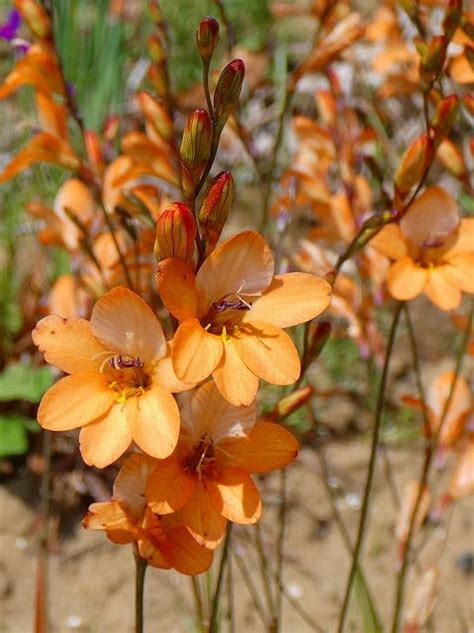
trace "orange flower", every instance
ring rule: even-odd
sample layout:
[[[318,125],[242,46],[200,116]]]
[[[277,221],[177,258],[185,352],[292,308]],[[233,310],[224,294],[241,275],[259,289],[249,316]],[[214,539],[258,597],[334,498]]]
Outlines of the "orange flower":
[[[298,451],[298,443],[290,432],[278,424],[267,422],[255,423],[255,405],[237,408],[229,404],[220,394],[213,381],[209,381],[192,393],[183,394],[184,404],[181,411],[182,427],[179,443],[173,455],[165,460],[158,462],[148,481],[146,495],[149,506],[155,513],[166,514],[179,510],[187,527],[197,542],[214,549],[223,537],[227,520],[242,524],[256,523],[261,513],[261,502],[259,493],[249,474],[268,472],[285,466],[295,459]]]
[[[57,316],[47,316],[38,323],[32,335],[34,342],[45,355],[46,361],[72,375],[64,377],[45,393],[38,409],[38,421],[42,427],[50,430],[63,431],[80,427],[80,449],[86,463],[101,468],[107,466],[124,453],[133,440],[143,451],[154,457],[163,458],[171,454],[177,443],[179,432],[179,412],[176,402],[169,392],[188,388],[177,380],[172,370],[170,358],[166,356],[166,344],[160,323],[150,308],[142,299],[126,288],[117,287],[102,296],[94,305],[90,322],[79,318],[68,319]]]
[[[458,207],[454,199],[440,187],[434,186],[426,189],[409,208],[399,224],[390,224],[384,227],[371,243],[375,248],[395,262],[387,273],[387,286],[390,293],[396,299],[406,301],[414,298],[424,292],[435,305],[443,310],[453,310],[461,304],[462,292],[474,293],[474,276],[472,272],[474,265],[474,218],[465,218],[460,220]]]
[[[454,445],[460,437],[467,423],[472,407],[472,397],[470,389],[464,377],[458,377],[447,413],[445,414],[443,424],[438,441],[441,446],[450,447]],[[426,402],[431,434],[438,432],[448,397],[451,391],[455,375],[451,370],[436,375],[429,385],[426,394]],[[418,409],[422,409],[422,405],[420,400],[411,396],[407,396],[402,399],[408,405]]]
[[[119,544],[135,543],[140,556],[153,566],[168,569],[173,568],[184,574],[195,575],[206,571],[212,563],[213,553],[208,549],[196,543],[176,514],[161,516],[153,514],[146,504],[144,495],[146,482],[156,463],[153,459],[143,454],[134,454],[128,458],[120,470],[114,483],[113,497],[109,502],[93,503],[83,521],[83,526],[89,529],[105,530],[109,539],[113,542]]]
[[[181,322],[173,340],[172,360],[177,376],[185,382],[198,383],[212,374],[220,393],[235,406],[251,404],[256,395],[259,377],[273,384],[285,385],[293,383],[300,375],[300,363],[297,351],[290,337],[281,329],[305,322],[320,314],[330,303],[330,284],[315,275],[303,273],[291,273],[274,276],[274,262],[270,249],[261,235],[252,231],[246,231],[224,242],[206,259],[196,275],[191,265],[178,258],[168,258],[159,264],[157,279],[159,292],[166,307]]]

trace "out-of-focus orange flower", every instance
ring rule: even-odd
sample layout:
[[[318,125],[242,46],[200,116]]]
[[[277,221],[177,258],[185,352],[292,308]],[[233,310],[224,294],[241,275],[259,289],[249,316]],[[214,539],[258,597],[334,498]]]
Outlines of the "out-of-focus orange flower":
[[[59,64],[53,48],[51,44],[46,42],[36,43],[29,47],[25,55],[17,61],[12,71],[8,74],[0,88],[0,99],[4,99],[20,87],[26,85],[31,85],[37,90],[50,96],[53,94],[65,95],[65,88]]]
[[[111,541],[118,544],[135,543],[140,556],[153,566],[166,569],[173,568],[182,573],[190,575],[200,574],[210,567],[213,557],[213,551],[198,544],[185,527],[177,514],[162,516],[153,514],[145,502],[145,490],[147,479],[155,467],[156,461],[146,455],[138,453],[129,457],[120,470],[114,483],[113,496],[109,502],[93,503],[83,521],[83,526],[89,529],[104,530]]]
[[[401,507],[399,512],[395,529],[395,534],[399,544],[399,556],[402,558],[406,545],[416,503],[420,493],[420,487],[419,482],[415,480],[411,480],[406,486],[403,497]],[[431,502],[431,491],[426,487],[422,490],[416,516],[414,520],[412,537],[418,532],[427,516]]]
[[[466,444],[458,457],[452,476],[449,488],[449,494],[452,498],[456,498],[474,493],[474,439],[471,438]]]
[[[68,319],[57,316],[47,316],[38,323],[32,335],[34,342],[45,355],[46,361],[71,375],[64,377],[46,392],[39,406],[38,419],[40,425],[49,430],[62,431],[80,428],[80,447],[85,463],[101,468],[107,466],[124,453],[133,441],[148,454],[154,457],[164,458],[171,454],[177,443],[179,432],[179,410],[169,391],[179,391],[185,388],[175,377],[169,357],[165,358],[166,344],[160,323],[150,308],[143,300],[128,289],[119,287],[113,289],[101,297],[94,306],[90,322],[79,318]]]
[[[42,131],[35,135],[26,146],[4,169],[0,174],[0,183],[7,181],[31,165],[38,162],[45,162],[59,165],[74,170],[80,168],[80,160],[72,148],[68,138],[67,123],[67,114],[65,106],[57,103],[45,93],[38,91],[36,95],[36,101],[39,125]]]
[[[406,301],[414,298],[424,292],[435,305],[443,310],[453,310],[461,304],[462,292],[474,293],[474,276],[472,272],[474,265],[474,218],[465,218],[460,220],[458,207],[454,199],[440,187],[433,186],[426,189],[414,202],[403,217],[399,224],[388,224],[374,238],[370,243],[380,252],[396,262],[390,268],[387,275],[387,286],[390,293],[396,299]]]
[[[439,444],[446,447],[452,447],[461,435],[465,427],[472,408],[472,396],[471,391],[464,377],[458,377],[443,423],[438,440]],[[455,375],[451,370],[437,374],[426,389],[426,400],[431,434],[438,432],[447,400],[451,391]],[[403,399],[406,404],[421,409],[422,405],[419,399],[408,396]]]
[[[250,404],[254,400],[258,387],[258,377],[270,383],[284,385],[293,383],[300,374],[300,362],[297,351],[290,337],[281,329],[305,322],[320,314],[329,305],[331,288],[327,282],[315,275],[304,273],[290,273],[274,276],[274,262],[270,249],[262,236],[252,230],[239,234],[221,244],[204,262],[196,275],[191,265],[178,258],[170,258],[160,262],[157,276],[158,288],[165,306],[181,322],[174,336],[172,360],[177,376],[185,382],[197,383],[212,375],[220,392],[228,401],[237,406]]]
[[[284,467],[295,459],[298,451],[298,443],[292,434],[282,426],[269,422],[255,422],[255,404],[245,407],[233,407],[222,397],[213,382],[209,381],[192,393],[183,394],[184,403],[181,410],[182,430],[177,449],[171,457],[158,463],[149,479],[146,490],[147,502],[153,511],[162,514],[170,513],[179,510],[190,532],[197,541],[211,548],[215,548],[223,536],[227,520],[243,524],[255,523],[261,515],[261,502],[259,493],[250,476],[251,473],[263,473]]]

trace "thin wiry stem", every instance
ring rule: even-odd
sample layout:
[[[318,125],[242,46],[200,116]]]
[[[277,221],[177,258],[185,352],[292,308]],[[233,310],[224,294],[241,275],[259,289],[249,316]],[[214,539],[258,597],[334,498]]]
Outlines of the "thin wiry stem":
[[[362,505],[357,537],[354,550],[351,567],[348,579],[338,625],[338,633],[343,633],[353,585],[359,568],[359,559],[361,552],[368,521],[371,493],[375,470],[377,452],[382,424],[385,400],[385,392],[390,364],[395,338],[403,303],[399,302],[395,309],[389,336],[376,407],[375,418],[370,457]]]
[[[262,604],[259,599],[259,592],[255,584],[254,584],[252,575],[249,571],[244,561],[243,557],[239,556],[233,549],[232,553],[233,555],[246,586],[256,611],[260,617],[265,630],[268,630],[268,621],[264,606]]]
[[[227,565],[227,607],[228,605],[227,613],[227,617],[229,625],[229,633],[235,633],[235,618],[234,589],[234,585],[233,564],[232,557],[229,551],[229,555]]]
[[[277,587],[283,586],[284,549],[284,545],[286,530],[287,507],[286,470],[282,469],[280,472],[280,494],[279,523],[279,531],[277,543],[277,557],[275,579]],[[278,590],[275,601],[274,626],[275,633],[281,630],[282,606],[283,593]]]
[[[205,629],[204,624],[204,611],[201,592],[201,589],[199,585],[199,581],[196,576],[192,576],[191,581],[194,599],[198,623],[197,623],[201,633],[204,633]]]
[[[255,537],[255,542],[260,568],[262,581],[268,610],[272,617],[275,612],[275,608],[270,581],[270,574],[267,561],[264,550],[262,541],[260,524],[256,523],[254,527]]]
[[[211,613],[209,633],[217,633],[218,629],[218,619],[220,600],[221,593],[224,581],[224,574],[229,553],[229,549],[231,538],[232,523],[229,521],[227,529],[221,557],[218,575],[217,582],[213,597],[211,609]]]
[[[421,403],[424,425],[428,436],[422,468],[419,480],[419,488],[411,516],[397,579],[391,633],[398,633],[399,629],[403,606],[405,584],[410,558],[411,543],[414,533],[414,528],[424,491],[427,485],[434,454],[454,393],[461,370],[472,328],[473,306],[471,309],[466,329],[457,356],[453,380],[451,384],[449,393],[444,405],[439,425],[434,434],[431,429],[426,400],[422,383],[416,339],[408,308],[407,306],[405,310],[410,341],[413,357],[416,380]]]
[[[136,574],[135,575],[135,633],[143,633],[144,629],[144,624],[143,601],[144,595],[145,575],[147,567],[147,562],[141,557],[137,551],[135,551]]]

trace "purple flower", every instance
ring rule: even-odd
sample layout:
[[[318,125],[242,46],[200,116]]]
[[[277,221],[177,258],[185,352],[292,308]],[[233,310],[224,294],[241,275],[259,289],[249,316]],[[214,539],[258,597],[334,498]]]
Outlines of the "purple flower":
[[[20,13],[16,9],[12,9],[9,13],[7,19],[4,23],[0,25],[0,38],[8,41],[12,41],[16,36],[17,32],[20,28],[22,19]]]

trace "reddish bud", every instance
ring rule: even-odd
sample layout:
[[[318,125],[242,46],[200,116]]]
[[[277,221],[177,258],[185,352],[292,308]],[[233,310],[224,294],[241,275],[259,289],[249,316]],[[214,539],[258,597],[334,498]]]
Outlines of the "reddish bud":
[[[154,98],[150,93],[143,91],[137,94],[138,101],[146,119],[151,125],[161,138],[167,142],[171,141],[173,137],[173,121],[164,102],[160,99]]]
[[[331,323],[327,321],[321,321],[315,326],[317,327],[310,328],[307,347],[307,359],[311,362],[318,358],[331,333]]]
[[[237,103],[240,94],[245,73],[245,67],[244,62],[240,59],[234,59],[224,68],[218,80],[214,95],[214,104],[215,118],[221,130]]]
[[[446,11],[445,17],[443,21],[443,30],[445,37],[449,40],[451,40],[454,34],[460,23],[462,15],[462,0],[449,0],[449,2]]]
[[[159,261],[171,257],[179,257],[189,261],[191,260],[194,252],[194,243],[197,231],[195,220],[193,215],[189,208],[183,203],[177,202],[168,206],[161,214],[158,219],[156,233],[156,238],[154,252],[155,256]]]
[[[149,4],[148,6],[150,15],[155,23],[155,24],[160,25],[163,23],[163,15],[160,8],[158,3],[157,0],[150,0]]]
[[[235,191],[235,187],[231,173],[227,171],[223,171],[215,177],[205,193],[198,215],[200,222],[203,227],[207,240],[212,247],[217,243],[229,214],[233,200]]]
[[[182,176],[183,191],[186,198],[192,197],[196,185],[206,165],[211,153],[212,132],[212,122],[206,110],[199,109],[194,111],[189,115],[184,128],[180,151],[181,162],[183,167]]]
[[[459,98],[454,94],[440,100],[437,105],[435,113],[433,118],[432,125],[435,130],[437,136],[440,135],[444,136],[448,133],[454,122],[459,109]]]
[[[164,63],[160,64],[154,64],[149,67],[148,72],[148,77],[154,89],[159,97],[165,97],[168,92],[168,80],[167,76],[166,67]]]
[[[445,167],[456,177],[461,179],[467,177],[467,168],[460,150],[451,140],[444,138],[437,148],[436,156]]]
[[[313,388],[310,386],[306,386],[295,391],[284,397],[277,402],[272,413],[272,417],[277,420],[283,420],[299,408],[309,400],[313,393]]]
[[[463,95],[463,104],[470,114],[474,116],[474,94],[468,94],[470,93]]]
[[[422,134],[411,143],[402,158],[396,171],[394,181],[398,192],[403,195],[409,192],[414,186],[420,182],[429,159],[430,159],[432,150],[432,144],[427,134]]]
[[[421,55],[421,66],[420,70],[422,79],[422,86],[425,90],[431,87],[432,84],[442,69],[444,63],[448,41],[444,35],[436,36],[425,46],[418,48]]]
[[[155,35],[149,35],[147,42],[147,48],[148,54],[151,60],[155,64],[159,64],[166,60],[166,51],[163,45],[159,36]]]
[[[103,132],[103,137],[106,142],[110,143],[114,141],[118,133],[120,121],[118,115],[112,114],[107,117],[104,125]]]
[[[219,39],[219,23],[212,17],[209,16],[201,19],[196,32],[196,41],[198,50],[201,58],[205,63],[209,62],[218,43]]]
[[[41,4],[36,0],[15,0],[14,4],[16,8],[20,13],[34,36],[39,39],[46,39],[51,37],[52,33],[52,26],[50,18],[47,12]]]
[[[102,174],[105,168],[105,163],[100,140],[96,132],[87,129],[84,134],[84,139],[88,160],[96,174]]]

